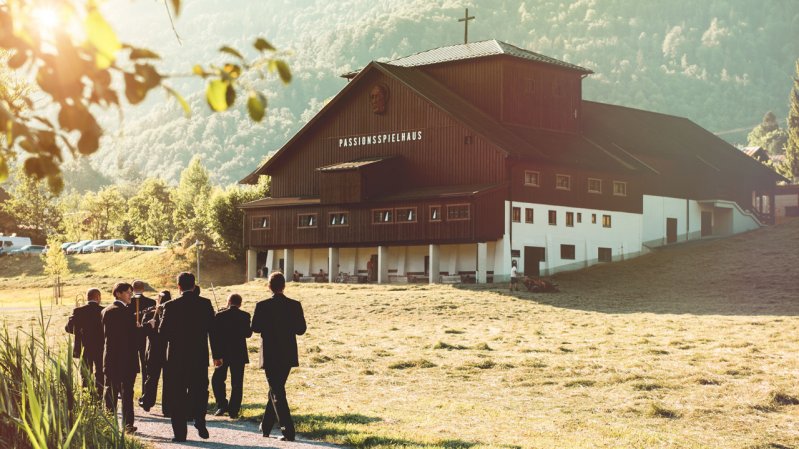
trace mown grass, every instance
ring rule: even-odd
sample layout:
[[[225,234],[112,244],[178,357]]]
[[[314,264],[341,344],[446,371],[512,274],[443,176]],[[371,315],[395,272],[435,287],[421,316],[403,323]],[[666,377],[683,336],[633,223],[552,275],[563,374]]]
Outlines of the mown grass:
[[[796,286],[799,273],[799,221],[736,237],[675,247],[637,259],[558,276],[561,294],[509,293],[503,286],[469,287],[410,285],[397,292],[392,286],[289,284],[287,295],[302,301],[309,327],[307,334],[299,338],[301,366],[293,370],[288,382],[289,400],[302,436],[368,449],[411,448],[723,448],[738,449],[799,447],[799,388],[796,377],[799,372],[799,303]],[[267,384],[254,362],[246,368],[243,418],[256,420],[263,410]],[[235,290],[245,296],[244,310],[253,311],[255,302],[268,295],[263,281],[219,288],[219,298]],[[20,311],[2,312],[12,327],[28,328],[28,317]],[[69,308],[58,305],[49,312],[61,327]],[[249,342],[254,358],[258,339]]]

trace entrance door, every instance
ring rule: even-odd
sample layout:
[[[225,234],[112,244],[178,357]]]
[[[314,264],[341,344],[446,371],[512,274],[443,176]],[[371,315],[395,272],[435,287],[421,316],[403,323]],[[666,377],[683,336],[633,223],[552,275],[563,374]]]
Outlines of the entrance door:
[[[540,277],[540,262],[545,261],[545,248],[541,247],[532,247],[524,246],[524,272],[525,276]]]
[[[673,243],[677,242],[677,218],[667,218],[666,228],[667,234],[666,243]]]
[[[367,264],[367,278],[368,282],[377,282],[378,258],[378,254],[372,254]]]
[[[430,263],[429,256],[427,255],[425,256],[424,257],[424,274],[429,276]]]
[[[712,212],[706,211],[701,211],[701,236],[708,236],[713,234],[712,216]]]

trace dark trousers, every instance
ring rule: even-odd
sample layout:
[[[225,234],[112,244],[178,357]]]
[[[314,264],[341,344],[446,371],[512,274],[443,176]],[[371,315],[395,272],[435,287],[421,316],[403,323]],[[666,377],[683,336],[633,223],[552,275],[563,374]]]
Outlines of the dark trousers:
[[[165,369],[165,388],[168,392],[165,402],[169,404],[171,424],[175,438],[186,438],[187,432],[187,418],[190,414],[194,419],[195,428],[205,427],[206,422],[205,418],[209,395],[208,388],[209,384],[207,372],[208,367],[204,365],[200,366],[189,366],[177,363],[168,363]]]
[[[295,435],[295,430],[289,407],[287,402],[285,386],[291,367],[279,367],[265,370],[266,377],[269,387],[268,400],[265,407],[265,411],[262,420],[261,427],[264,434],[268,435],[276,422],[279,423],[283,436],[289,439],[294,439]]]
[[[95,390],[97,397],[101,397],[104,393],[103,387],[104,385],[104,377],[102,369],[102,352],[98,355],[87,355],[85,352],[80,359],[80,371],[83,387],[88,388],[91,382],[94,381]]]
[[[144,338],[136,337],[140,338],[137,344],[138,350],[138,354],[140,366],[139,367],[142,374],[142,394],[145,390],[145,385],[147,369],[147,341],[146,337]]]
[[[165,357],[165,349],[151,341],[150,346],[150,351],[148,351],[146,378],[140,402],[143,407],[150,408],[156,403],[159,380],[164,369]],[[169,414],[169,405],[167,399],[167,384],[165,379],[162,388],[162,410],[164,414]]]
[[[216,402],[219,408],[227,410],[231,416],[235,416],[239,413],[241,405],[243,392],[244,363],[235,363],[231,364],[226,361],[220,366],[215,368],[211,380],[212,388]],[[226,398],[226,382],[228,369],[230,370],[231,382],[231,392],[229,402]]]
[[[105,387],[104,396],[106,409],[115,413],[117,412],[118,399],[121,392],[123,425],[134,425],[133,396],[133,392],[136,376],[135,372],[132,376],[125,376],[121,378],[115,378],[105,377]]]

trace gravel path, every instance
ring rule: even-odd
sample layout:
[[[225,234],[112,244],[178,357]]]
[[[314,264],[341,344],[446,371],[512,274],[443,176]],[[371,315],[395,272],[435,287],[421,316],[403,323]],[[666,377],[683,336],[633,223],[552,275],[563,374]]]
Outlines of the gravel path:
[[[136,408],[135,424],[138,429],[135,436],[139,439],[157,449],[173,449],[196,448],[218,449],[239,448],[310,449],[337,448],[342,447],[327,443],[307,440],[299,438],[294,442],[284,442],[277,439],[280,435],[279,429],[273,429],[271,438],[263,438],[256,423],[240,420],[232,420],[226,417],[207,416],[207,426],[210,436],[209,440],[204,440],[199,437],[191,422],[188,425],[187,442],[177,443],[170,442],[173,435],[170,420],[162,416],[160,407],[155,406],[149,412],[145,412],[140,408]]]

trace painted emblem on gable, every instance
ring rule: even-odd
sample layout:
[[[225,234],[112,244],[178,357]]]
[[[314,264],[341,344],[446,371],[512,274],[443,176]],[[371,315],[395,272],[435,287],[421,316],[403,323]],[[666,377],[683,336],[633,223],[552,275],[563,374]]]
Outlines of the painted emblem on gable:
[[[387,87],[383,84],[377,84],[373,86],[370,92],[369,99],[371,108],[374,114],[381,114],[385,113],[389,96],[389,91]]]

